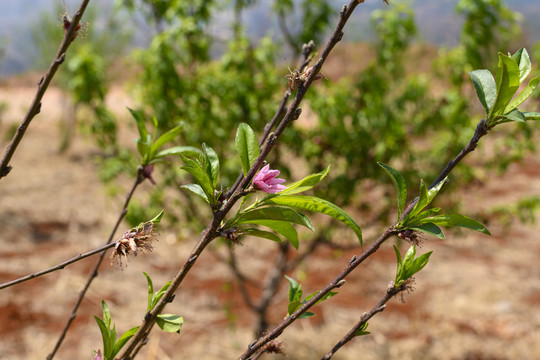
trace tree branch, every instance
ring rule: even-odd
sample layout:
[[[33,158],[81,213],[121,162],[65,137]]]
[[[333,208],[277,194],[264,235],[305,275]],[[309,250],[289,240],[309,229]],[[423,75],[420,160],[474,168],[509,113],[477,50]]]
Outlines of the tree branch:
[[[388,239],[397,233],[394,228],[395,224],[386,229],[386,230],[371,246],[358,257],[354,256],[349,262],[348,266],[337,276],[312,298],[306,302],[292,314],[264,336],[256,340],[249,345],[247,350],[241,355],[240,359],[245,360],[250,359],[255,352],[267,343],[277,337],[302,314],[313,306],[327,294],[334,289],[340,287],[344,282],[346,277],[358,266],[366,259],[378,250],[378,248]],[[462,159],[476,148],[480,139],[487,134],[487,128],[484,118],[478,124],[474,134],[470,141],[458,155],[453,160],[452,159],[430,187],[431,188],[437,184],[449,174]],[[402,213],[401,220],[410,213],[417,201],[415,198]]]
[[[11,141],[8,145],[5,153],[0,164],[0,179],[8,175],[12,168],[9,163],[24,135],[29,125],[33,119],[41,110],[41,101],[51,81],[60,65],[64,62],[67,50],[74,39],[79,28],[79,23],[90,0],[83,0],[78,10],[73,18],[54,59],[50,65],[46,73],[41,79],[38,84],[38,89],[29,109]]]
[[[78,308],[80,307],[81,303],[93,280],[98,274],[98,270],[105,256],[105,250],[96,262],[92,271],[83,289],[80,293],[76,303],[68,320],[52,352],[47,356],[47,360],[52,360],[54,356],[60,347],[71,324],[76,319]],[[132,187],[127,196],[120,214],[109,236],[105,246],[109,246],[120,224],[127,212],[128,205],[136,189],[145,179],[143,166],[140,166],[137,171],[137,175]]]

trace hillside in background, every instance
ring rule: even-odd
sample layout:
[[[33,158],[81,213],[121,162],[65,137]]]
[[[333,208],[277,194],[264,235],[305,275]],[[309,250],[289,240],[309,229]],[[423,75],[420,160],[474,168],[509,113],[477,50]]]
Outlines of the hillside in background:
[[[41,14],[45,11],[51,14],[56,12],[55,8],[64,8],[63,2],[59,0],[0,0],[0,77],[4,77],[9,75],[26,71],[34,65],[33,59],[38,55],[36,48],[32,43],[32,30],[38,22]],[[442,45],[446,44],[452,46],[458,43],[461,21],[454,11],[457,0],[442,0],[426,2],[415,2],[413,6],[419,31],[419,41]],[[243,16],[250,34],[256,39],[270,32],[275,34],[279,32],[275,19],[268,17],[272,1],[268,0],[260,0]],[[523,14],[524,45],[534,44],[540,37],[540,23],[536,20],[540,15],[540,7],[537,0],[514,0],[506,2],[510,8]],[[373,35],[369,28],[368,18],[372,10],[385,6],[380,0],[365,2],[362,11],[358,12],[348,25],[356,30],[347,32],[346,39],[350,41],[358,41],[367,40]],[[231,12],[225,11],[216,16],[212,31],[226,36],[232,16]],[[139,45],[143,45],[148,39],[148,27],[138,19],[129,24],[134,30],[134,40]],[[89,6],[111,12],[111,1],[95,0]],[[66,4],[71,13],[75,12],[79,4],[78,0],[66,0]],[[345,1],[341,0],[333,0],[334,8],[338,11]],[[62,31],[60,17],[58,15],[59,31]]]

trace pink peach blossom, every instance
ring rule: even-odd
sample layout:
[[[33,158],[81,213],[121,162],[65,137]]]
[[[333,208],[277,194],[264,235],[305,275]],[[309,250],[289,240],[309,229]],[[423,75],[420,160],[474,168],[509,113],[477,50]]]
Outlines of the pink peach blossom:
[[[279,170],[270,170],[268,165],[266,165],[256,174],[253,180],[253,186],[257,189],[261,190],[265,192],[274,194],[284,190],[287,186],[279,185],[287,180],[284,179],[280,179],[276,177],[279,176],[280,172]]]

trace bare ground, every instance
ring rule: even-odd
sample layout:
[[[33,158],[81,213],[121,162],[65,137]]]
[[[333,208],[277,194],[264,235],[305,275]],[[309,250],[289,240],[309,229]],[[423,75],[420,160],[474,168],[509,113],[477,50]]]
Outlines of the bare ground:
[[[370,321],[371,335],[357,339],[340,351],[334,359],[437,359],[462,360],[540,359],[540,256],[539,226],[524,226],[514,221],[508,229],[490,223],[491,237],[469,232],[451,235],[445,241],[426,238],[420,252],[435,251],[427,268],[416,276],[415,292],[404,296],[405,303],[393,299],[385,311]],[[93,147],[78,135],[67,155],[58,154],[59,135],[57,121],[61,113],[61,94],[53,89],[47,95],[41,115],[36,118],[12,161],[14,170],[0,181],[0,282],[5,282],[52,265],[104,243],[121,207],[122,197],[109,197],[98,179],[92,160]],[[184,315],[185,324],[180,335],[154,331],[140,359],[236,359],[252,340],[253,317],[242,303],[228,268],[208,253],[201,257],[167,311]],[[100,348],[100,334],[92,315],[101,315],[100,300],[106,298],[119,333],[138,324],[146,308],[146,282],[142,272],[149,272],[157,286],[172,278],[197,239],[181,239],[173,232],[161,231],[154,252],[134,258],[123,270],[107,261],[103,264],[56,359],[90,359],[92,350]],[[44,359],[50,352],[96,259],[89,258],[58,272],[0,291],[0,359]],[[299,321],[281,336],[289,359],[319,359],[354,324],[364,311],[369,311],[383,294],[395,271],[395,259],[390,244],[386,244],[380,251],[352,274],[337,296],[315,308],[316,318]],[[465,212],[507,203],[527,194],[540,195],[540,158],[534,154],[520,164],[514,164],[506,175],[488,183],[486,188],[472,187],[464,190]],[[319,289],[342,269],[358,250],[342,252],[325,249],[318,250],[313,259],[291,275],[302,280],[306,293]],[[275,256],[275,244],[252,239],[236,250],[242,266],[254,278],[262,278],[268,267],[263,260]],[[4,135],[11,123],[17,123],[34,88],[0,88],[0,101],[10,102],[10,108],[0,126],[3,153],[6,143]],[[277,297],[272,317],[277,324],[286,310],[286,288]],[[372,241],[378,230],[366,228],[366,242]],[[140,191],[144,192],[151,185],[145,184]],[[126,103],[122,98],[116,104]]]

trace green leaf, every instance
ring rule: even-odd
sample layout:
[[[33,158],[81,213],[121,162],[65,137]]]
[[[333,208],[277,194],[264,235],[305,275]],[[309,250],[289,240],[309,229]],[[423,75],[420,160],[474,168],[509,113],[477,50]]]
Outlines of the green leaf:
[[[286,275],[284,277],[288,280],[289,284],[289,302],[291,302],[300,301],[303,294],[302,287],[297,281],[290,277]]]
[[[154,225],[159,223],[164,214],[164,210],[161,211],[161,212],[148,222],[152,222]]]
[[[166,292],[169,287],[170,287],[171,283],[171,281],[166,282],[161,289],[153,295],[152,301],[151,304],[151,309],[149,310],[152,310],[160,300]]]
[[[368,331],[366,331],[366,330],[369,324],[370,323],[366,322],[359,328],[355,331],[354,335],[355,337],[359,336],[368,335],[371,333]]]
[[[109,309],[105,301],[103,300],[102,300],[103,318],[103,320],[105,324],[109,329],[111,325],[111,318]]]
[[[244,175],[246,175],[249,170],[257,158],[260,154],[260,150],[258,142],[254,133],[252,129],[245,123],[241,123],[238,128],[235,141],[236,148],[242,165]]]
[[[248,228],[250,229],[242,229],[243,234],[267,239],[278,242],[281,242],[282,240],[280,237],[271,232],[266,231],[253,228]]]
[[[512,121],[521,122],[525,122],[526,120],[526,118],[523,113],[516,109],[513,109],[513,110],[504,116],[504,120],[499,122],[498,120],[497,123],[507,122]]]
[[[399,287],[406,281],[426,266],[432,253],[431,251],[416,258],[415,259],[416,252],[416,248],[414,245],[409,248],[404,258],[401,260],[401,255],[399,250],[394,244],[394,248],[398,260],[398,264],[394,284],[395,287]]]
[[[540,77],[536,77],[532,79],[529,82],[528,86],[511,101],[507,106],[504,111],[504,115],[512,111],[522,104],[534,91],[538,85],[540,81]]]
[[[306,227],[313,231],[314,231],[313,225],[308,217],[288,207],[282,206],[275,206],[271,207],[264,207],[251,210],[241,214],[236,220],[235,223],[239,224],[246,223],[253,223],[258,220],[272,220],[285,221],[301,225]]]
[[[151,148],[151,157],[153,158],[157,152],[162,146],[171,141],[175,138],[180,134],[182,130],[182,126],[177,126],[167,132],[163,134],[157,139],[155,141],[152,145]]]
[[[156,323],[163,331],[173,333],[179,333],[184,321],[183,317],[178,315],[170,314],[159,314],[155,320]]]
[[[496,80],[497,86],[497,97],[494,105],[490,110],[488,117],[490,121],[499,115],[502,115],[508,104],[518,89],[520,84],[520,74],[518,66],[515,60],[499,52],[499,61]]]
[[[146,139],[142,138],[137,139],[136,142],[137,149],[139,153],[143,159],[145,164],[149,162],[149,158],[148,160],[147,158],[149,154],[151,141],[151,137],[148,133]]]
[[[309,175],[302,179],[287,186],[287,188],[283,190],[278,194],[282,195],[290,195],[298,193],[304,192],[311,189],[316,185],[322,181],[327,175],[330,169],[330,164],[326,169],[321,172],[314,174]]]
[[[390,177],[393,183],[396,190],[397,201],[398,209],[398,221],[405,207],[406,201],[407,191],[405,182],[401,174],[395,169],[378,161],[378,165],[382,167],[387,173]]]
[[[415,230],[434,236],[441,239],[445,239],[445,237],[441,229],[436,225],[431,222],[426,222],[419,224],[410,226],[409,228]],[[432,218],[428,218],[426,219],[430,219]]]
[[[513,56],[512,54],[512,59],[514,59],[518,65],[520,74],[520,78],[519,79],[520,83],[528,76],[531,70],[531,64],[528,52],[525,48],[520,48]]]
[[[252,220],[250,223],[261,225],[269,228],[284,236],[297,250],[299,246],[298,234],[296,230],[292,224],[286,221],[268,220],[262,219],[264,220]]]
[[[307,311],[303,313],[298,317],[300,319],[312,317],[316,315],[316,314],[312,312]]]
[[[214,204],[214,189],[213,184],[211,180],[208,175],[202,167],[200,163],[196,161],[181,155],[182,158],[185,163],[186,164],[180,168],[192,174],[196,181],[201,187],[206,195],[208,199],[210,204]]]
[[[203,149],[203,154],[205,161],[205,170],[207,174],[209,179],[211,179],[214,190],[217,188],[218,178],[220,170],[220,166],[219,159],[215,151],[210,147],[203,143],[202,145]]]
[[[497,94],[497,90],[495,80],[492,75],[490,71],[485,69],[476,70],[469,73],[475,87],[476,92],[479,99],[488,114],[490,108],[494,105],[496,98]]]
[[[208,204],[209,202],[209,200],[206,194],[200,185],[196,184],[186,184],[188,185],[183,185],[179,187],[188,190],[204,199]]]
[[[540,120],[540,113],[536,112],[522,112],[522,113],[528,121],[529,120]]]
[[[441,208],[432,208],[423,211],[413,217],[409,217],[407,220],[407,224],[412,225],[416,224],[420,224],[424,221],[421,221],[427,217],[429,217],[435,215],[440,212]]]
[[[135,119],[139,134],[141,140],[142,139],[147,139],[148,133],[148,132],[145,125],[144,120],[142,113],[142,112],[138,111],[128,108],[129,111],[133,117]]]
[[[326,294],[320,299],[315,303],[318,304],[338,294],[338,292],[331,291]],[[303,301],[303,303],[305,303],[309,301],[320,292],[318,291],[316,292],[315,292],[306,297]]]
[[[186,156],[190,156],[192,157],[201,155],[202,153],[200,150],[195,147],[189,146],[175,146],[170,148],[169,148],[158,152],[154,157],[156,158],[160,158],[172,155],[178,155],[182,154]]]
[[[289,316],[295,312],[296,310],[302,306],[302,302],[298,301],[293,301],[289,303],[287,307],[287,316]]]
[[[264,200],[263,203],[268,204],[272,204],[288,206],[310,211],[321,213],[332,217],[342,222],[354,231],[362,245],[362,233],[360,228],[352,218],[347,213],[337,206],[323,199],[317,197],[300,195],[278,195]]]
[[[110,353],[112,349],[109,329],[103,321],[103,320],[96,316],[94,316],[100,330],[101,336],[102,336],[103,348],[103,353],[106,359],[110,359]]]
[[[448,214],[444,215],[439,215],[431,217],[426,219],[431,223],[437,225],[449,227],[454,226],[458,226],[468,228],[489,235],[491,235],[486,227],[480,223],[466,216],[458,214]]]
[[[114,347],[110,356],[110,359],[114,359],[114,358],[125,344],[130,340],[137,331],[140,328],[137,326],[127,331],[119,338]]]
[[[149,275],[145,272],[143,272],[147,280],[148,292],[147,311],[147,312],[151,311],[152,307],[152,301],[154,293],[152,280],[151,279]]]

